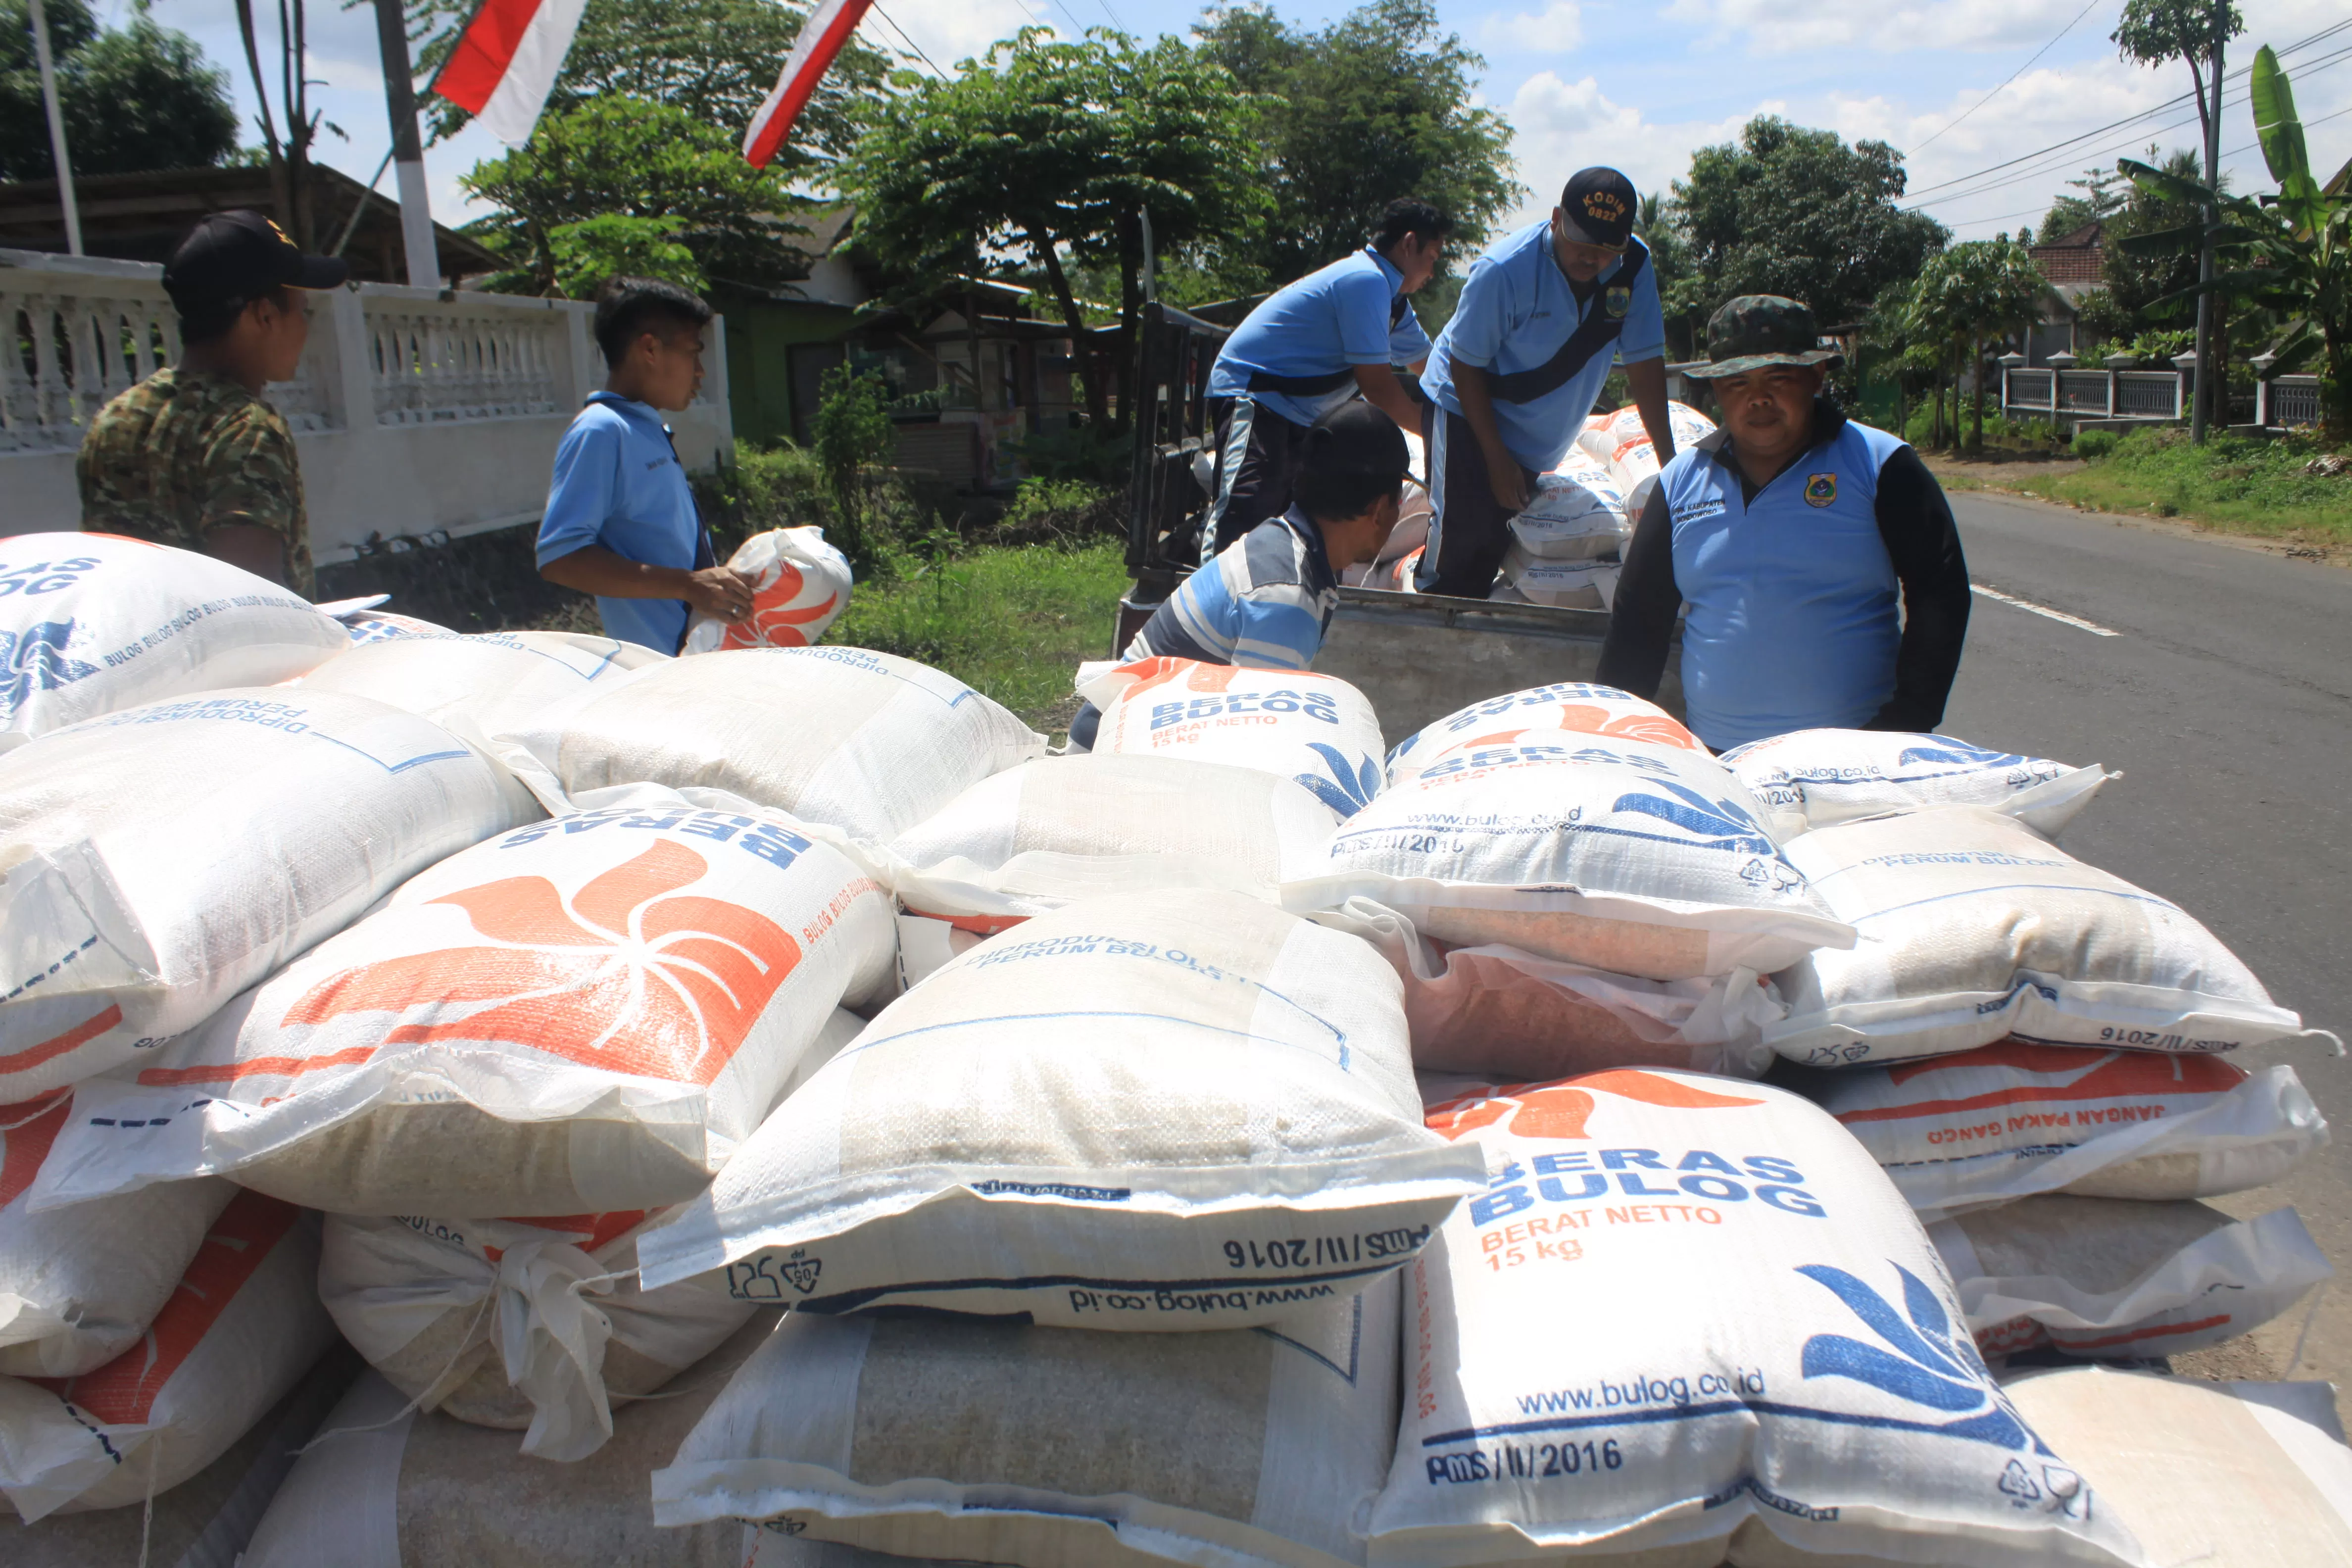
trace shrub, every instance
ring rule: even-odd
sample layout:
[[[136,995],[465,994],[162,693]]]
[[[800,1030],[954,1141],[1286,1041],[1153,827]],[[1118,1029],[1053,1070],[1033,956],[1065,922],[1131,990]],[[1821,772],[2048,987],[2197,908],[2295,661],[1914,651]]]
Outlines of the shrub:
[[[1118,536],[1123,531],[1119,491],[1085,480],[1031,478],[1021,482],[1014,499],[991,531],[993,542],[1074,544],[1106,536]]]
[[[2071,452],[2074,457],[2087,460],[2096,460],[2107,458],[2114,453],[2122,437],[2116,431],[2103,429],[2086,429],[2075,432],[2071,444]]]

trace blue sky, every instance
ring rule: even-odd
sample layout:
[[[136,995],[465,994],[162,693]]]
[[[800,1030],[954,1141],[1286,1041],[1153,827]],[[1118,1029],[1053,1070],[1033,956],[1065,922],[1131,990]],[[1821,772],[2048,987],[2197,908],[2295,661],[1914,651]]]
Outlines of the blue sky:
[[[1987,237],[2032,221],[2084,166],[2196,141],[2193,110],[2185,104],[2158,119],[1969,181],[1967,177],[2161,104],[2189,89],[2185,67],[2145,70],[2122,64],[2108,41],[2123,0],[1440,0],[1443,22],[1488,58],[1481,96],[1513,123],[1520,181],[1536,191],[1521,216],[1538,216],[1568,172],[1590,163],[1617,163],[1646,192],[1682,174],[1693,148],[1729,139],[1752,114],[1769,111],[1853,139],[1879,137],[1906,151],[1918,200],[1963,238]],[[869,42],[894,48],[904,35],[944,68],[1029,24],[1063,29],[1115,24],[1143,36],[1188,30],[1201,10],[1179,0],[884,0],[861,28]],[[317,100],[350,140],[324,139],[321,158],[365,180],[388,142],[372,10],[312,0],[310,25]],[[2352,153],[2352,26],[2287,58],[2316,163],[2330,171]],[[2342,0],[2241,0],[2248,32],[2232,46],[2232,65],[2249,63],[2259,43],[2283,47],[2352,18]],[[231,0],[153,0],[154,18],[194,36],[217,64],[241,61]],[[499,146],[477,129],[426,152],[436,218],[469,216],[457,177]],[[2243,88],[2234,86],[2225,112],[2224,151],[2253,142]],[[1349,8],[1335,0],[1285,0],[1276,10],[1295,23],[1320,24]],[[2225,159],[2242,190],[2268,186],[2256,151]],[[236,69],[240,107],[251,114],[250,83]],[[119,17],[128,0],[98,0]]]

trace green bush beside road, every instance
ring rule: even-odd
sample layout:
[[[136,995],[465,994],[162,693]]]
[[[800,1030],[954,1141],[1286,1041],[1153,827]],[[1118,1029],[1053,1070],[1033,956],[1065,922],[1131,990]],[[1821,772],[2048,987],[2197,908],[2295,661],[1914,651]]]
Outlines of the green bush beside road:
[[[2003,465],[1977,472],[1938,468],[1948,489],[2009,489],[2094,510],[2172,518],[2221,531],[2317,546],[2352,546],[2352,476],[2322,477],[2305,470],[2325,448],[2315,439],[2294,437],[2269,440],[2228,434],[2214,435],[2202,448],[2192,444],[2184,430],[2168,427],[2124,434],[2090,430],[2075,437],[2071,455],[2086,462],[2039,473],[2031,465]]]

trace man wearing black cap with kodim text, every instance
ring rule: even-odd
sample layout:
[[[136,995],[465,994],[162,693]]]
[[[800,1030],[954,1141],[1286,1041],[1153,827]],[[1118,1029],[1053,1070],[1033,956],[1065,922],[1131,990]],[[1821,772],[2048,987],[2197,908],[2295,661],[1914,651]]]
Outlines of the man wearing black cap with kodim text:
[[[1339,574],[1350,566],[1374,561],[1397,522],[1411,458],[1402,434],[1391,419],[1366,402],[1353,402],[1324,416],[1307,430],[1300,443],[1294,503],[1283,516],[1266,521],[1195,570],[1153,614],[1120,656],[1127,662],[1161,656],[1257,668],[1304,669],[1312,665],[1338,602]],[[1091,704],[1081,709],[1068,731],[1074,749],[1090,749],[1100,716]]]
[[[1532,500],[1537,476],[1557,467],[1587,419],[1613,363],[1623,363],[1634,403],[1662,465],[1675,453],[1667,416],[1663,314],[1646,247],[1631,232],[1638,201],[1632,182],[1615,169],[1595,166],[1574,174],[1549,219],[1513,233],[1475,263],[1421,380],[1428,397],[1426,457],[1433,518],[1415,584],[1422,592],[1486,599],[1509,543],[1508,521]]]
[[[93,419],[76,458],[84,530],[126,534],[208,553],[309,595],[312,591],[311,562],[299,463],[289,426],[260,395],[267,384],[294,377],[309,335],[308,311],[299,291],[335,288],[349,276],[346,262],[302,253],[271,221],[249,210],[209,215],[183,240],[164,272],[163,283],[179,316],[182,358],[113,398]]]
[[[1712,382],[1721,426],[1664,468],[1630,542],[1596,679],[1648,698],[1658,689],[1678,609],[1687,601],[1681,669],[1690,729],[1717,751],[1799,730],[1826,727],[1928,731],[1939,722],[1962,653],[1970,599],[1968,572],[1949,505],[1924,462],[1900,437],[1852,421],[1821,394],[1825,366],[1841,356],[1821,347],[1811,312],[1801,302],[1770,295],[1732,299],[1709,321],[1707,365],[1685,373]]]

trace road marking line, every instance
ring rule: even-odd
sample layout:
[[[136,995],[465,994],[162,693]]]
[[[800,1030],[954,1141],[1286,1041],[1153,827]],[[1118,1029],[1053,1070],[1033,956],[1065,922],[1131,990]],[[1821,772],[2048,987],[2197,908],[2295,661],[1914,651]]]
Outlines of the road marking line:
[[[2095,623],[1971,582],[1971,591],[1978,595],[2075,627],[2099,637],[2118,637],[2121,633]]]

